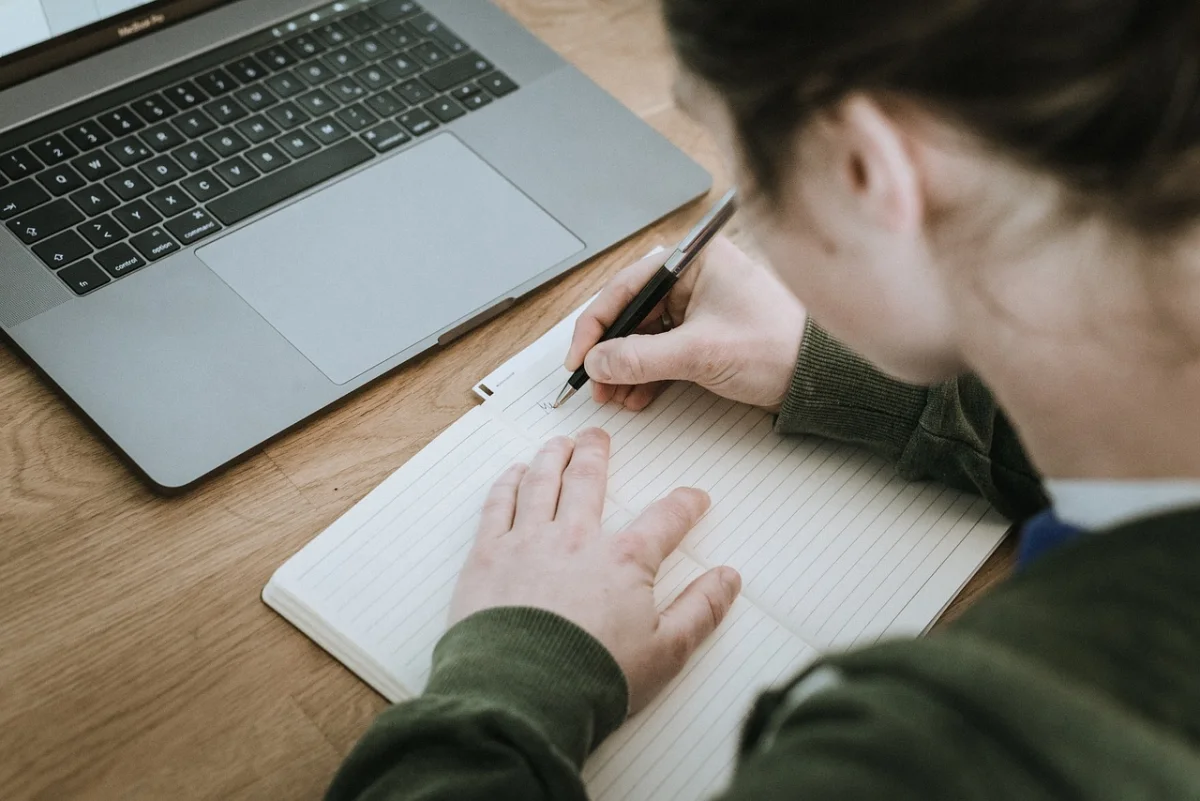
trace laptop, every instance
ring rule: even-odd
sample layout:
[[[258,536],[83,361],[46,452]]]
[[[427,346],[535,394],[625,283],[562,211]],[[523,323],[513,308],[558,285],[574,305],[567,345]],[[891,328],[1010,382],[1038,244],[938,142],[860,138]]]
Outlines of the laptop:
[[[180,491],[371,381],[499,313],[526,294],[708,191],[709,175],[494,5],[482,0],[349,0],[314,6],[297,0],[5,0],[0,5],[0,330],[155,489]]]

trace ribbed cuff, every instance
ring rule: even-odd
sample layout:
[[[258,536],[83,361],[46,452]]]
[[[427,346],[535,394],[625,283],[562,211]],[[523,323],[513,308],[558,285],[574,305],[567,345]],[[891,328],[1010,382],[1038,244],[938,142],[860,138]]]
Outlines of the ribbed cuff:
[[[624,674],[608,650],[587,632],[564,618],[544,610],[522,607],[490,609],[473,615],[453,626],[434,649],[432,673],[425,694],[480,698],[526,719],[579,767],[588,755],[625,720],[628,708],[628,688]]]
[[[884,374],[829,335],[810,318],[807,323],[797,364],[789,391],[776,422],[776,430],[786,434],[809,434],[868,445],[894,460],[900,457],[913,435],[926,406],[928,389],[896,380]]]

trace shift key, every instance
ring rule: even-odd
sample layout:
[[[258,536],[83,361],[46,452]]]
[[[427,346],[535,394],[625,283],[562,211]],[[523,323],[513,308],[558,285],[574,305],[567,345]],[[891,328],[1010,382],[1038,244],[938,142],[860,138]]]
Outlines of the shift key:
[[[19,215],[6,224],[25,244],[33,244],[76,224],[84,219],[84,215],[64,198]]]

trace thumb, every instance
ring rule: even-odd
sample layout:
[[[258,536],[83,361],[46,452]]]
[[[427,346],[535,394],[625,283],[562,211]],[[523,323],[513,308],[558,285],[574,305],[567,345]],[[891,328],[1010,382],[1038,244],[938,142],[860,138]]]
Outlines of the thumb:
[[[587,352],[584,365],[590,378],[600,383],[614,385],[641,385],[659,381],[694,380],[694,366],[699,349],[690,335],[681,328],[654,335],[633,335],[600,343]]]
[[[670,605],[661,615],[658,634],[667,652],[666,660],[673,663],[678,671],[704,641],[714,632],[729,612],[741,589],[741,576],[731,567],[720,567],[709,571],[692,582]]]

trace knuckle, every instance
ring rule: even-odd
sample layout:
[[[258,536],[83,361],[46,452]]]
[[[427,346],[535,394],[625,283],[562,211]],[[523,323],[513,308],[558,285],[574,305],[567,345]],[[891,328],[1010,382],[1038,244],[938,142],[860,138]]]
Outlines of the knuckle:
[[[613,552],[617,563],[624,566],[629,565],[640,565],[642,561],[643,546],[642,539],[636,532],[626,531],[616,536],[613,540]]]
[[[588,482],[599,480],[607,476],[607,470],[604,464],[597,458],[575,460],[567,467],[566,476],[572,479]]]
[[[689,630],[681,630],[668,637],[666,645],[666,658],[676,671],[682,668],[687,662],[694,650],[695,645],[694,638]]]

